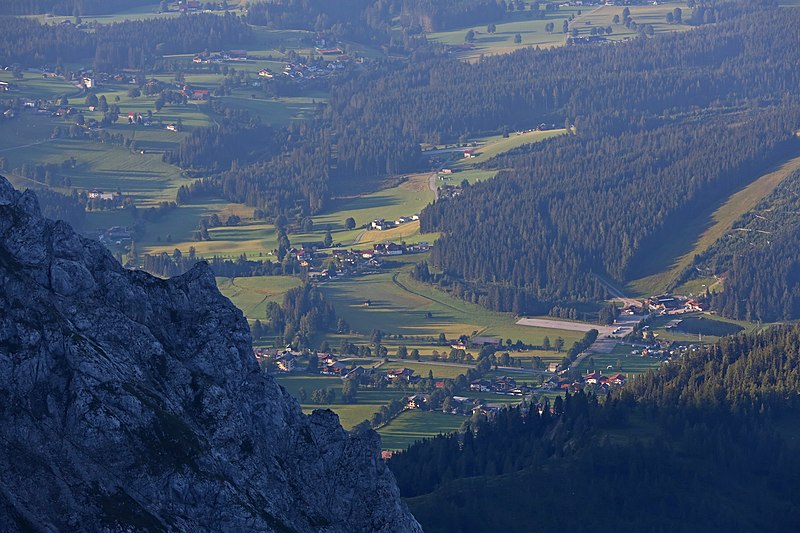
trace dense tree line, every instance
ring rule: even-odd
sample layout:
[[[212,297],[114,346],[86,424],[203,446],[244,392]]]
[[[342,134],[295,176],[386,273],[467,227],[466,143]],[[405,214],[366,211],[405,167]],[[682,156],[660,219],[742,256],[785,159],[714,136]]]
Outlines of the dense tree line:
[[[32,19],[13,17],[0,17],[0,64],[19,63],[23,65],[37,66],[47,63],[52,65],[68,63],[79,63],[94,59],[94,70],[105,72],[113,72],[123,69],[140,69],[153,63],[155,59],[166,54],[189,53],[205,50],[217,50],[246,43],[251,39],[252,31],[243,19],[227,12],[224,16],[201,14],[171,18],[121,22],[110,24],[92,24],[92,32],[84,31],[72,25],[54,25],[40,24]]]
[[[63,220],[75,228],[78,229],[82,228],[85,220],[86,210],[86,197],[82,198],[75,190],[71,195],[64,195],[48,189],[37,189],[36,192],[42,214],[47,218],[55,220]]]
[[[400,7],[400,23],[405,27],[427,32],[435,32],[455,28],[481,24],[500,20],[507,12],[506,0],[403,0]]]
[[[281,263],[265,260],[255,260],[249,259],[243,254],[235,260],[215,256],[209,259],[197,255],[193,247],[190,247],[188,253],[184,254],[177,249],[171,254],[164,252],[160,254],[143,254],[142,259],[142,269],[154,275],[162,277],[171,277],[185,273],[200,261],[206,261],[216,276],[233,278],[234,277],[265,276],[276,275],[290,275],[299,273],[301,269],[296,261],[288,261]]]
[[[491,422],[474,416],[463,432],[424,441],[393,457],[389,464],[413,512],[427,531],[482,531],[495,528],[515,530],[532,523],[546,530],[565,527],[580,528],[593,521],[599,508],[607,510],[616,528],[644,530],[760,529],[766,511],[777,530],[800,521],[800,511],[793,499],[794,481],[800,473],[800,461],[796,460],[797,445],[783,429],[796,420],[800,406],[800,328],[774,328],[756,335],[728,337],[713,346],[681,357],[646,375],[638,377],[601,401],[592,395],[579,392],[538,408],[528,405],[503,411]]]
[[[27,15],[48,13],[56,15],[77,16],[113,13],[123,9],[129,9],[143,5],[152,5],[152,0],[4,0],[0,5],[0,15]]]
[[[420,31],[431,32],[489,22],[499,19],[505,15],[507,8],[505,0],[290,0],[262,0],[249,5],[247,16],[248,23],[274,28],[311,30],[319,32],[330,30],[338,36],[381,38],[383,33],[398,22],[401,27],[415,33]]]
[[[272,302],[268,302],[266,310],[266,320],[263,325],[266,334],[280,335],[286,342],[290,342],[307,347],[309,338],[320,332],[335,330],[337,322],[336,314],[332,304],[326,301],[325,297],[321,290],[307,283],[301,286],[291,289],[284,295],[282,305]]]
[[[769,195],[733,224],[732,228],[705,252],[697,257],[677,281],[681,283],[693,277],[714,275],[724,279],[723,289],[710,295],[711,305],[726,317],[752,321],[770,321],[791,320],[800,317],[800,260],[797,253],[800,246],[798,235],[800,220],[798,213],[798,200],[800,193],[800,171],[794,171]]]
[[[275,151],[274,131],[270,126],[262,125],[256,116],[245,120],[223,118],[210,127],[196,128],[190,135],[180,142],[176,149],[166,151],[163,156],[164,162],[195,171],[216,172],[229,169],[234,160],[239,164],[247,164],[272,155]]]
[[[709,117],[691,127],[681,122],[633,133],[562,138],[497,158],[493,166],[514,169],[502,172],[496,179],[471,186],[457,199],[443,199],[422,213],[423,231],[445,231],[431,253],[431,261],[445,272],[433,280],[460,295],[467,293],[473,300],[500,311],[531,312],[537,309],[536,302],[604,299],[605,290],[599,274],[625,281],[644,254],[655,250],[658,244],[645,245],[659,230],[679,223],[686,214],[702,207],[711,198],[723,198],[743,185],[743,177],[755,175],[768,164],[795,150],[799,140],[793,135],[800,120],[800,107],[795,104],[726,117]],[[734,125],[743,118],[746,124]]]

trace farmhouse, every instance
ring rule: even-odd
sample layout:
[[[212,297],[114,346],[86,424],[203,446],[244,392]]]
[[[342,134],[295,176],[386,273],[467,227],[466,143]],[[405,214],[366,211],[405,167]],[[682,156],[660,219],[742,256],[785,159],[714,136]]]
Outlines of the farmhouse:
[[[267,69],[263,69],[258,72],[259,77],[269,78],[273,78],[273,74]]]
[[[201,8],[201,4],[200,0],[178,0],[178,9],[185,12],[188,11],[199,11]]]
[[[322,368],[321,373],[327,375],[335,375],[339,376],[346,375],[349,369],[349,367],[343,363],[339,362],[335,362],[326,366]]]
[[[509,377],[503,376],[494,381],[492,385],[493,390],[497,392],[509,392],[514,389],[515,389],[517,385],[515,380]]]
[[[0,81],[0,91],[4,92],[9,90],[10,86],[10,84],[9,83],[4,81]]]
[[[405,252],[405,247],[401,245],[389,242],[391,243],[373,245],[374,254],[379,255],[401,255]]]
[[[101,190],[97,189],[93,189],[87,192],[87,198],[92,199],[109,200],[113,200],[115,195],[112,193],[105,193]]]
[[[471,347],[476,348],[482,347],[486,345],[498,346],[502,343],[502,339],[498,337],[475,336],[470,339],[470,343]]]
[[[406,407],[409,409],[419,409],[423,408],[430,398],[426,395],[420,395],[414,395],[408,398],[406,402]]]
[[[404,368],[399,369],[393,369],[386,372],[386,378],[392,383],[400,381],[410,381],[411,378],[415,370]]]
[[[381,218],[382,219],[377,219],[372,221],[369,228],[381,231],[394,227],[394,223]]]
[[[470,385],[470,390],[478,392],[491,392],[491,381],[484,379],[479,379],[471,382]]]
[[[82,81],[84,88],[89,89],[93,88],[96,86],[94,78],[90,77],[84,77]]]
[[[196,89],[192,91],[191,96],[193,100],[208,100],[210,92],[206,89]]]

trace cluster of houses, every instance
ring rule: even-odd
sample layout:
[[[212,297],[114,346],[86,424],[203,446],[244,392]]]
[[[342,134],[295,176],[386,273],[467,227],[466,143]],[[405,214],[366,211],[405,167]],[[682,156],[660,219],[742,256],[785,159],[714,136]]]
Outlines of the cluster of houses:
[[[462,187],[458,186],[445,185],[438,188],[438,198],[454,198],[460,196],[463,192]]]
[[[373,245],[372,249],[333,249],[331,253],[337,259],[337,266],[319,270],[317,268],[318,260],[330,256],[327,252],[318,250],[315,245],[304,245],[301,249],[292,248],[286,252],[289,257],[297,260],[299,265],[304,268],[308,268],[308,276],[315,279],[324,280],[363,274],[376,271],[382,267],[382,258],[390,256],[428,252],[431,244],[424,242],[409,244],[387,242]]]
[[[87,191],[87,198],[94,200],[114,200],[116,196],[115,193],[108,193],[103,191],[99,189],[94,189]]]
[[[596,371],[589,373],[587,370],[587,374],[571,380],[562,377],[554,376],[547,380],[542,385],[542,389],[550,391],[565,391],[576,392],[590,386],[601,392],[607,392],[610,388],[620,387],[624,385],[627,379],[624,375],[619,373],[608,376],[603,375],[601,371]]]
[[[292,62],[285,65],[283,74],[294,80],[310,80],[327,77],[337,71],[343,70],[351,60],[349,56],[342,55],[333,61],[328,62],[324,64],[307,64],[303,62]]]
[[[708,304],[697,300],[674,295],[665,294],[647,298],[645,302],[651,313],[666,315],[679,315],[687,313],[698,312],[704,311],[708,309]]]
[[[193,63],[198,64],[206,64],[243,61],[248,60],[248,50],[223,50],[218,53],[203,54],[199,54],[193,57]]]
[[[419,215],[417,214],[407,216],[402,216],[395,220],[388,220],[381,218],[373,220],[369,225],[369,229],[381,231],[387,230],[404,224],[419,220]]]

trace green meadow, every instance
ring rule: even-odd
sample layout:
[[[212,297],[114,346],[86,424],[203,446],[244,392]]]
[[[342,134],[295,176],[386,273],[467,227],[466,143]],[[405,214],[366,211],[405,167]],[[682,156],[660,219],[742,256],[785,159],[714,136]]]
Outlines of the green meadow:
[[[387,388],[389,389],[359,389],[357,395],[357,403],[351,404],[336,403],[320,405],[308,403],[300,403],[304,412],[309,413],[316,409],[330,409],[337,414],[343,427],[350,429],[356,425],[368,419],[384,405],[388,404],[393,399],[401,399],[409,393],[397,389]],[[301,387],[304,389],[309,398],[313,390],[331,388],[336,390],[337,402],[341,397],[342,380],[338,377],[316,375],[284,374],[275,374],[275,380],[294,396],[299,397]]]
[[[291,289],[301,285],[301,281],[298,277],[290,276],[254,276],[250,277],[227,278],[223,277],[217,277],[217,285],[221,293],[228,298],[251,320],[266,318],[266,306],[268,302],[282,303],[284,294]]]
[[[470,49],[459,52],[459,56],[468,60],[475,60],[482,56],[509,53],[522,48],[533,47],[546,48],[565,45],[566,37],[562,31],[562,23],[574,14],[575,18],[570,24],[570,30],[578,29],[580,36],[589,36],[593,27],[612,27],[612,33],[608,38],[612,40],[620,40],[634,37],[636,33],[627,29],[623,24],[613,24],[613,17],[618,14],[621,19],[624,6],[561,6],[558,11],[549,12],[544,20],[531,20],[526,12],[510,12],[502,21],[487,21],[483,24],[442,32],[431,33],[427,35],[429,39],[451,45],[464,45],[467,32],[471,30],[475,33],[475,39]],[[639,24],[652,24],[656,33],[687,30],[691,26],[666,24],[666,14],[679,6],[687,16],[691,11],[684,2],[671,2],[666,4],[656,5],[627,6],[630,10],[632,19]],[[495,22],[496,32],[491,34],[486,31],[489,22]],[[544,27],[551,22],[555,25],[553,32],[549,34]],[[521,36],[521,42],[514,43],[516,35]]]
[[[438,434],[447,433],[458,430],[467,417],[437,412],[414,410],[410,410],[405,412],[377,431],[381,436],[382,448],[386,450],[403,450],[415,442]]]
[[[345,319],[356,332],[366,335],[376,328],[388,333],[409,336],[438,337],[439,333],[445,333],[449,340],[464,335],[478,334],[520,340],[528,344],[541,345],[544,336],[549,336],[551,340],[560,335],[564,338],[568,347],[582,336],[579,332],[547,329],[517,325],[512,313],[497,313],[451,296],[428,285],[412,279],[407,271],[395,272],[385,272],[354,278],[329,281],[320,285],[329,300],[336,303],[337,314]]]

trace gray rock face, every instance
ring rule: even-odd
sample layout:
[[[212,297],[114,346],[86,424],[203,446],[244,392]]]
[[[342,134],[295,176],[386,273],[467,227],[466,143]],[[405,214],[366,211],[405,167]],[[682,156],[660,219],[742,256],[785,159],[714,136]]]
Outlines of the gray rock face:
[[[18,192],[0,176],[0,522],[3,530],[80,531],[422,531],[401,500],[393,477],[380,459],[378,435],[371,431],[348,433],[342,429],[335,414],[323,410],[306,417],[294,399],[259,369],[251,351],[249,331],[242,313],[218,292],[212,272],[205,264],[168,281],[139,272],[124,270],[100,244],[82,239],[66,224],[41,218],[35,194]]]

